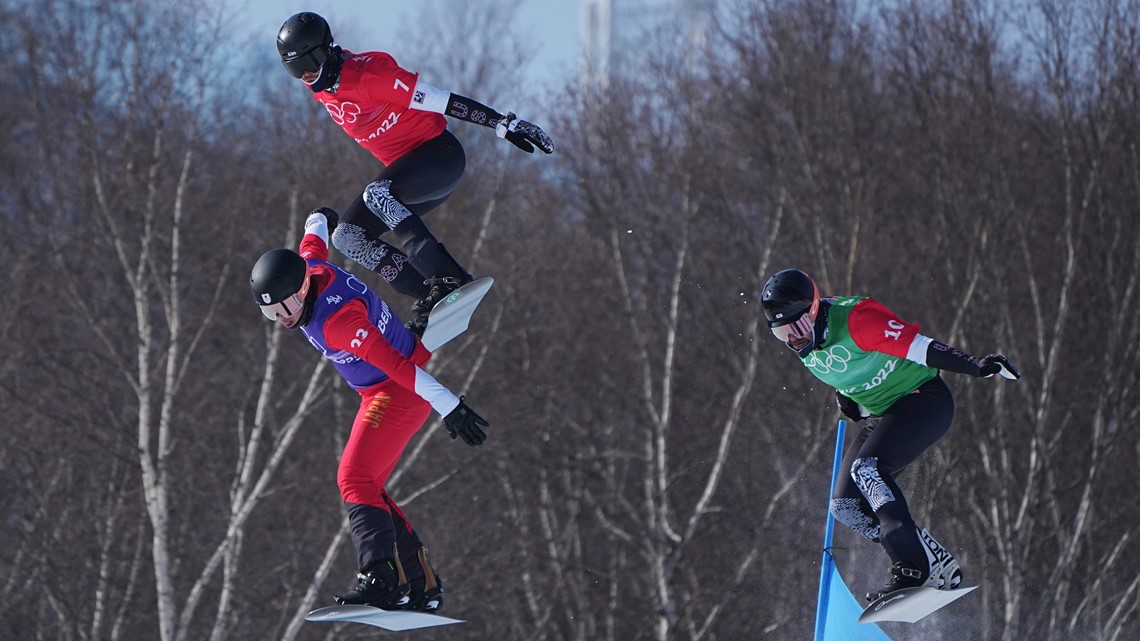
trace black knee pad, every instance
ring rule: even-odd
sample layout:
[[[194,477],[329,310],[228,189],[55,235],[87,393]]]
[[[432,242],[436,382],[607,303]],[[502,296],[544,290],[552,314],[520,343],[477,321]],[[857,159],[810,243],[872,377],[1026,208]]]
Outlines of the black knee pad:
[[[830,510],[835,519],[850,529],[862,535],[871,541],[878,542],[880,533],[879,521],[866,513],[867,508],[865,503],[859,499],[847,498],[831,499]]]
[[[376,239],[370,239],[365,229],[357,225],[349,223],[341,223],[336,228],[331,239],[332,245],[346,257],[372,271],[377,271],[380,264],[391,253],[392,249],[386,242]]]

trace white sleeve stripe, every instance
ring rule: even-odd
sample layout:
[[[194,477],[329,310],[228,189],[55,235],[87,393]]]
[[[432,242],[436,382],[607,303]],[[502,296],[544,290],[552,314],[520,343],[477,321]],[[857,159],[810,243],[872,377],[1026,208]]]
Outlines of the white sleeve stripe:
[[[304,230],[306,234],[314,234],[318,236],[325,242],[326,246],[329,244],[329,237],[326,218],[323,214],[315,213],[309,215],[305,223]]]
[[[921,365],[927,365],[926,359],[929,345],[934,340],[921,334],[917,334],[911,343],[906,358]]]
[[[416,365],[415,384],[415,392],[431,404],[432,408],[442,416],[446,416],[460,404],[459,398],[452,393],[424,370]]]
[[[438,88],[418,78],[410,105],[411,109],[426,111],[443,114],[447,108],[451,93],[448,91]]]

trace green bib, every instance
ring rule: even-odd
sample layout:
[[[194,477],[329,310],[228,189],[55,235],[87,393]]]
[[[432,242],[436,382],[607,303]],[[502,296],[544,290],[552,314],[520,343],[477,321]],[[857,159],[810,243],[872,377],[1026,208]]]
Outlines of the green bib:
[[[865,351],[856,346],[848,328],[848,316],[854,305],[867,297],[842,297],[832,299],[827,322],[826,341],[800,361],[819,379],[860,404],[874,415],[880,415],[899,399],[938,375],[938,370],[906,359],[875,351]]]

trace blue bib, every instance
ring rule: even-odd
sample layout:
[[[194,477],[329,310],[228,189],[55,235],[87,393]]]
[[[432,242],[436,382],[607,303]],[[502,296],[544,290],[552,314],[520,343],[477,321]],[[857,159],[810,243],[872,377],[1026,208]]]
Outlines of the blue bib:
[[[325,340],[324,325],[328,318],[352,300],[364,301],[370,323],[379,330],[390,345],[406,357],[410,357],[414,350],[416,340],[412,332],[405,328],[386,303],[367,287],[365,283],[346,271],[325,261],[311,259],[307,261],[310,266],[322,265],[332,269],[335,280],[317,297],[310,321],[301,328],[313,346],[332,362],[340,374],[353,389],[364,389],[389,378],[385,372],[347,351],[330,349]]]

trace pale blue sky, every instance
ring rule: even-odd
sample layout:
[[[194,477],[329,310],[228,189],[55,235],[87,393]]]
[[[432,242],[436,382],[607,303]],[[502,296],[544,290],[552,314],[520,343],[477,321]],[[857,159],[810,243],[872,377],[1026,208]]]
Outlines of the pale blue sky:
[[[365,42],[352,42],[358,47],[362,46],[386,51],[393,47],[392,42],[411,31],[410,26],[421,5],[438,0],[421,0],[414,2],[386,0],[226,0],[235,18],[234,25],[263,35],[266,49],[275,55],[274,38],[279,27],[290,15],[302,11],[315,11],[329,21],[336,35],[339,26],[351,25],[354,41],[372,29],[374,35]],[[534,45],[535,59],[528,74],[534,78],[566,73],[578,61],[579,23],[579,0],[518,0],[515,4],[518,11],[516,26]],[[415,44],[402,43],[401,49]],[[431,32],[420,32],[429,38]]]

